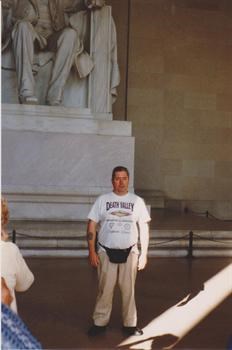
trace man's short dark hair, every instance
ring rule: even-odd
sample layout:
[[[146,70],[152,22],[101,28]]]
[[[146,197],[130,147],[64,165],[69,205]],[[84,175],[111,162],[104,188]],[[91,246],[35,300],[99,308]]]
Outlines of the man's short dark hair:
[[[127,173],[128,179],[129,177],[129,172],[127,168],[123,166],[118,166],[114,168],[112,172],[112,180],[114,179],[116,172],[125,171]]]

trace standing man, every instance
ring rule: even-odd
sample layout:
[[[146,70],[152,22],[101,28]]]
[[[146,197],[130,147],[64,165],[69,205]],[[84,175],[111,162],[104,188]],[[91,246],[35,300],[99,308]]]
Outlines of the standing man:
[[[91,266],[97,268],[99,281],[98,294],[93,316],[94,323],[88,332],[89,336],[94,336],[104,332],[109,321],[112,308],[112,303],[114,288],[117,281],[120,288],[122,297],[122,306],[123,332],[127,335],[143,335],[142,330],[137,327],[137,314],[134,289],[137,271],[144,269],[147,262],[147,255],[149,239],[149,233],[148,222],[151,220],[145,205],[143,199],[132,193],[128,193],[129,177],[128,169],[122,166],[119,166],[113,169],[112,178],[113,192],[98,197],[91,210],[88,216],[87,238],[89,250],[89,259]],[[138,248],[138,239],[140,240],[141,248],[140,255]],[[97,241],[98,252],[95,251],[95,247],[96,239]],[[97,239],[97,230],[99,230]]]

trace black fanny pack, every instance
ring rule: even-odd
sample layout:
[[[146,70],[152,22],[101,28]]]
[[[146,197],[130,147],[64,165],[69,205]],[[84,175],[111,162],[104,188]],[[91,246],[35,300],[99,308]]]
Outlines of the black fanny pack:
[[[109,248],[103,245],[98,242],[100,246],[101,246],[105,249],[110,261],[110,262],[115,263],[124,263],[126,262],[132,247],[134,246],[132,246],[128,248],[122,249],[115,249]]]

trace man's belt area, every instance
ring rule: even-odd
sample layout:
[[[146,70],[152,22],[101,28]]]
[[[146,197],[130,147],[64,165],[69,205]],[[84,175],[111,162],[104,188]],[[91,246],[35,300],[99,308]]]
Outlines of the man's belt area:
[[[131,250],[134,245],[133,245],[128,248],[123,249],[119,249],[109,248],[103,245],[98,241],[99,245],[105,249],[110,261],[110,262],[115,263],[126,263],[128,257]]]

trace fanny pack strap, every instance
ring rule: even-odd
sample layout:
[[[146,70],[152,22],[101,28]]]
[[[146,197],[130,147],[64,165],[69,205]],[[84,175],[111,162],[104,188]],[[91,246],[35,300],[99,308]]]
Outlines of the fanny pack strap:
[[[107,250],[116,249],[114,248],[110,248],[103,245],[98,241],[98,244],[102,247],[107,251]],[[127,250],[131,250],[132,248],[135,244],[133,244],[133,245],[127,248],[119,249],[117,250],[123,250],[123,251]]]

